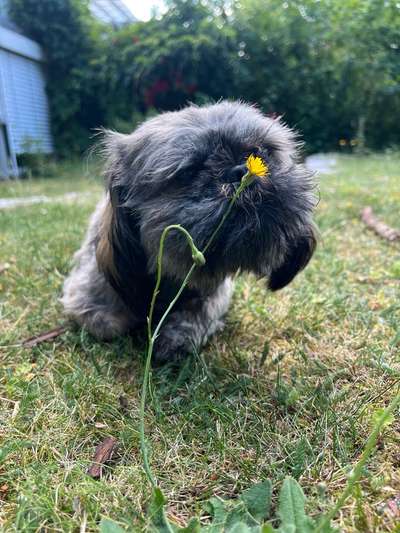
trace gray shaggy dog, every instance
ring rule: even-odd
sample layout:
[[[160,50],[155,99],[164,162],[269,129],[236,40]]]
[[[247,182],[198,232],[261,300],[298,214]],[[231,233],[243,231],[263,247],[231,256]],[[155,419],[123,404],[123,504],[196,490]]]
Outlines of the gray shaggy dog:
[[[266,117],[254,107],[242,103],[224,101],[204,107],[191,106],[180,111],[164,113],[143,123],[132,134],[107,133],[104,142],[107,159],[106,172],[107,190],[92,216],[86,237],[75,257],[75,266],[65,282],[62,301],[67,314],[98,338],[108,340],[145,324],[155,280],[156,261],[161,233],[169,224],[181,224],[192,236],[197,247],[202,250],[222,217],[234,192],[246,170],[245,161],[250,154],[259,155],[268,163],[270,173],[267,178],[258,178],[241,195],[213,244],[207,252],[205,266],[198,268],[162,328],[155,346],[155,359],[159,361],[175,361],[190,352],[200,349],[210,336],[223,326],[223,317],[229,306],[233,288],[232,275],[239,270],[253,272],[258,276],[268,278],[268,288],[274,291],[283,288],[308,264],[316,245],[316,233],[312,218],[316,201],[311,173],[299,162],[299,144],[294,133],[279,120]],[[155,317],[159,317],[177,291],[192,263],[191,252],[181,231],[170,231],[164,250],[163,276]]]

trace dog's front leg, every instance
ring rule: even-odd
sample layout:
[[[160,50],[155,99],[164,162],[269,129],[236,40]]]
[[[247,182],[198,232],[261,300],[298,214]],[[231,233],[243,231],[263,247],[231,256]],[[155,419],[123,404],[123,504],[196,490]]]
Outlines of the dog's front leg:
[[[213,334],[223,328],[223,317],[228,310],[233,290],[233,281],[227,277],[218,287],[212,295],[202,299],[198,299],[195,304],[191,303],[187,306],[181,306],[176,311],[172,311],[161,330],[155,343],[154,354],[155,363],[177,362],[189,354],[200,350],[201,348]]]

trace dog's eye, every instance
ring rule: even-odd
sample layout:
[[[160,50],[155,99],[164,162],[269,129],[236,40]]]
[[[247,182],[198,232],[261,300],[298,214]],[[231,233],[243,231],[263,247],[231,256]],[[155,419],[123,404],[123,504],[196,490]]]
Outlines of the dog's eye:
[[[261,151],[262,152],[261,148],[258,146],[254,146],[249,148],[245,151],[245,156],[246,160],[250,155],[258,156],[260,156],[262,155]]]

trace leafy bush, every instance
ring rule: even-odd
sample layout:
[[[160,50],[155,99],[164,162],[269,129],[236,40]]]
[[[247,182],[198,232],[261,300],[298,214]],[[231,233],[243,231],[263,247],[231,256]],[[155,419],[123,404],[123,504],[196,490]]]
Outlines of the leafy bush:
[[[108,123],[118,119],[128,120],[134,110],[144,114],[152,110],[171,110],[178,109],[191,101],[199,103],[216,100],[222,97],[235,96],[234,57],[235,44],[233,30],[222,26],[219,16],[211,16],[211,11],[199,2],[192,1],[176,0],[162,19],[143,23],[137,23],[115,32],[110,32],[103,44],[103,51],[96,64],[105,88]]]

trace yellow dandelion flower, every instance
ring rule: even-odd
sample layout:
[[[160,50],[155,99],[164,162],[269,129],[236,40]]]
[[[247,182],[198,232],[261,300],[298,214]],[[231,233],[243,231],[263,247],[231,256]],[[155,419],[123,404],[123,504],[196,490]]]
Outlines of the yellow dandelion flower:
[[[258,156],[251,154],[246,161],[246,165],[249,172],[252,175],[260,177],[266,177],[269,172],[268,166],[262,158]]]

